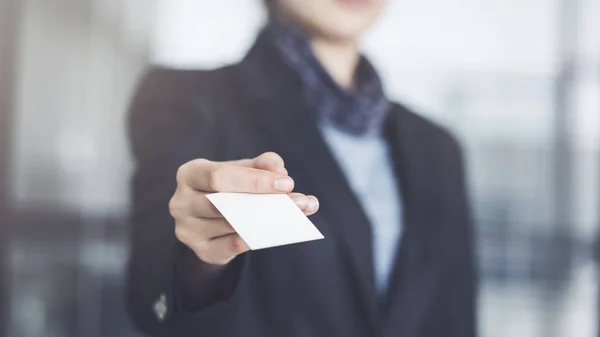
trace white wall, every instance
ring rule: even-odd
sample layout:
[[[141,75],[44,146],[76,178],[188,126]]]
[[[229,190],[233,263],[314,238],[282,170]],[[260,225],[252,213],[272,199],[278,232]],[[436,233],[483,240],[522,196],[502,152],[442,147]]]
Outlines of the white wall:
[[[554,68],[555,1],[539,0],[525,2],[516,0],[492,1],[460,0],[449,1],[439,0],[390,0],[384,16],[365,40],[366,50],[379,62],[382,69],[401,69],[409,71],[437,71],[452,68],[549,74]],[[159,18],[153,58],[159,63],[183,67],[204,67],[238,59],[249,43],[262,22],[264,15],[259,0],[159,0]]]

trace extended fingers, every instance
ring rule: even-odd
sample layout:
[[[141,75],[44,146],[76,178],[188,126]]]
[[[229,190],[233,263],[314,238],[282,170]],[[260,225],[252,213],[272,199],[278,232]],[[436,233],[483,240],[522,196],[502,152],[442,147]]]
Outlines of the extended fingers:
[[[317,212],[319,208],[319,202],[317,198],[311,195],[307,196],[301,193],[290,193],[289,196],[303,212],[306,215],[311,215]]]
[[[183,166],[178,174],[178,179],[184,181],[186,185],[197,191],[214,192],[266,193],[288,193],[292,191],[294,186],[293,180],[286,175],[276,173],[259,169],[235,165],[228,163],[220,163],[212,162],[202,159],[198,159]]]

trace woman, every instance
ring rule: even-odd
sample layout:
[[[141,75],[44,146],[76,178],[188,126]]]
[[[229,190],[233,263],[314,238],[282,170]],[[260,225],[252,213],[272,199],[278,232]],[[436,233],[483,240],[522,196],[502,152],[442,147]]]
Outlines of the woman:
[[[358,39],[380,13],[385,0],[267,0],[271,17],[246,57],[238,64],[211,71],[152,70],[140,87],[131,112],[132,145],[137,164],[133,186],[132,256],[129,272],[129,308],[135,323],[147,334],[159,336],[346,336],[418,336],[475,337],[475,281],[471,231],[461,155],[457,142],[444,130],[386,98],[376,71],[357,50]],[[252,252],[204,195],[214,192],[287,193],[327,238],[323,240]]]

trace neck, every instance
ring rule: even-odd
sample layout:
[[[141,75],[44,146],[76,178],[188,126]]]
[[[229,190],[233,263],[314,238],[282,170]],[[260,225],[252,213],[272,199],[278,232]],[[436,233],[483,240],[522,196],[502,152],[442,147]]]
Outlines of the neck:
[[[312,38],[311,43],[316,57],[323,67],[340,87],[351,90],[354,86],[354,74],[359,61],[359,54],[357,45],[355,41],[347,42],[334,42],[321,38]]]

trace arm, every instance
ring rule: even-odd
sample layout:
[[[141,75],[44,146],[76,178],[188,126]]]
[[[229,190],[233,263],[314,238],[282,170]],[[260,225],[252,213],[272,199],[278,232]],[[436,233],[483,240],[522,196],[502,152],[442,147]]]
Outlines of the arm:
[[[198,99],[199,94],[207,95],[209,89],[219,90],[213,81],[199,81],[198,77],[209,75],[170,71],[153,71],[143,82],[131,110],[130,120],[132,148],[136,163],[132,189],[131,253],[128,286],[128,307],[133,320],[140,329],[151,335],[175,335],[179,332],[201,330],[206,332],[222,330],[229,325],[229,317],[225,310],[236,308],[244,273],[248,261],[247,246],[233,228],[207,199],[205,194],[215,192],[276,193],[289,194],[305,214],[310,215],[318,211],[318,201],[314,197],[291,192],[294,184],[284,167],[283,159],[275,153],[265,153],[255,158],[224,162],[211,161],[222,152],[215,139],[221,132],[215,120],[217,113],[205,113],[212,110],[207,99]],[[218,73],[220,78],[227,78],[222,71]]]
[[[167,333],[169,324],[184,317],[188,313],[177,304],[176,298],[184,299],[185,306],[199,311],[231,296],[233,291],[232,282],[241,269],[241,261],[228,273],[222,273],[226,269],[210,268],[175,238],[174,227],[175,223],[169,212],[169,202],[176,188],[176,174],[179,167],[188,161],[197,158],[214,158],[216,149],[214,138],[214,120],[193,110],[188,92],[192,86],[192,79],[184,78],[184,74],[163,70],[152,70],[142,83],[130,110],[130,133],[132,150],[136,165],[132,185],[131,250],[128,274],[128,309],[133,320],[140,329],[152,335]],[[226,282],[215,282],[223,276],[231,279]],[[163,310],[165,315],[161,319],[157,313]],[[221,288],[224,283],[230,287]],[[160,308],[161,298],[164,306]]]
[[[444,167],[452,169],[453,175],[445,188],[452,192],[447,201],[457,213],[456,222],[445,240],[449,243],[448,252],[447,269],[442,280],[442,288],[434,310],[433,325],[427,327],[429,333],[424,335],[431,336],[468,337],[477,337],[477,271],[474,240],[474,230],[471,215],[467,184],[465,174],[465,164],[460,146],[454,138],[450,137],[448,151],[444,151],[445,163]]]
[[[460,222],[457,229],[458,240],[457,251],[455,257],[456,273],[453,273],[453,277],[449,280],[448,287],[450,297],[447,303],[453,306],[447,309],[447,320],[450,327],[449,331],[455,331],[454,336],[469,337],[477,337],[477,298],[478,294],[477,265],[474,231],[474,224],[472,220],[471,207],[466,176],[466,172],[465,163],[461,147],[457,142],[454,143],[455,149],[458,175],[456,188],[459,202],[457,206],[461,215],[462,222]]]
[[[183,247],[177,262],[176,287],[178,290],[176,294],[176,301],[177,307],[188,313],[200,312],[205,308],[227,299],[233,292],[240,274],[242,259],[237,259],[226,265],[214,265],[206,263],[199,259],[191,249]]]

